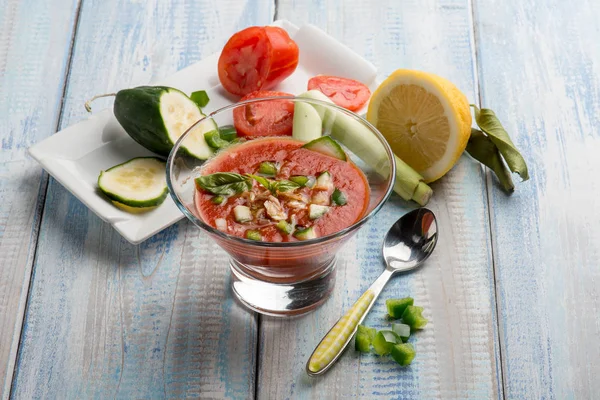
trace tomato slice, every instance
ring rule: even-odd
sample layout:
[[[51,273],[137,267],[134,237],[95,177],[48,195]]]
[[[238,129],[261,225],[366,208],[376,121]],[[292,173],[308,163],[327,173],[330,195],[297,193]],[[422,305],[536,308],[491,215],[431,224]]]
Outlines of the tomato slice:
[[[334,103],[351,111],[359,111],[366,103],[370,97],[371,93],[368,87],[361,82],[351,79],[332,76],[319,75],[310,79],[308,83],[308,90],[319,90],[333,101]]]
[[[269,136],[288,136],[292,135],[293,120],[293,111],[294,107],[293,102],[286,100],[275,100],[277,101],[259,102],[236,108],[233,111],[234,125],[240,137],[253,138]],[[255,91],[244,96],[240,101],[257,98],[264,98],[282,96],[293,96],[292,94],[274,91]]]
[[[296,44],[281,27],[250,27],[234,34],[224,46],[218,61],[218,74],[223,87],[229,92],[236,95],[242,96],[257,90],[266,90],[271,88],[293,73],[297,66],[299,51]]]

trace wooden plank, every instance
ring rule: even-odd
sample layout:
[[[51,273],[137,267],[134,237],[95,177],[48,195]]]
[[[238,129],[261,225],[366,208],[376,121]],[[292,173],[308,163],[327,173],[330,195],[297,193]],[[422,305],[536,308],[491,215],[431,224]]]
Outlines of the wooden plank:
[[[31,274],[31,270],[45,191],[47,178],[27,154],[28,147],[54,132],[58,119],[77,7],[77,0],[68,1],[8,0],[2,2],[0,8],[0,86],[2,93],[0,97],[0,140],[1,144],[0,159],[0,398],[8,398],[11,384]]]
[[[337,286],[331,299],[315,313],[290,321],[261,318],[259,345],[261,359],[257,386],[259,398],[434,398],[439,399],[502,398],[495,314],[495,301],[485,186],[480,166],[464,156],[460,163],[450,174],[434,185],[434,198],[429,206],[437,215],[440,225],[440,241],[434,254],[423,269],[394,279],[388,286],[366,320],[366,324],[380,328],[390,325],[384,320],[386,298],[412,295],[425,309],[430,322],[425,330],[416,334],[417,357],[411,367],[401,369],[390,359],[369,355],[359,356],[353,351],[348,351],[324,377],[310,380],[303,370],[307,359],[323,335],[384,269],[379,250],[388,226],[412,206],[394,196],[372,222],[362,229],[340,254]],[[296,23],[309,22],[317,25],[377,65],[384,76],[399,67],[428,70],[449,78],[472,99],[476,98],[470,1],[464,0],[435,0],[383,3],[374,0],[316,1],[280,1],[277,16]]]
[[[13,391],[15,398],[150,398],[173,397],[248,398],[254,394],[256,327],[255,316],[234,303],[229,291],[229,272],[224,254],[191,224],[182,221],[138,246],[130,245],[52,179],[49,183],[23,337]],[[82,102],[92,95],[145,83],[170,74],[219,50],[231,33],[248,25],[270,23],[273,12],[269,3],[248,0],[234,4],[208,0],[191,4],[182,0],[133,2],[122,0],[101,1],[85,0],[82,6],[68,83],[61,128],[86,117]]]
[[[600,4],[596,1],[563,2],[559,1],[504,1],[487,0],[478,2],[475,11],[482,104],[495,110],[527,160],[530,168],[531,181],[518,185],[513,196],[505,196],[490,178],[489,190],[498,298],[506,398],[532,399],[551,398],[591,399],[600,397],[600,346],[597,341],[600,336],[600,199],[600,185],[594,174],[600,167],[598,117],[600,113],[600,49],[596,41],[600,34]]]

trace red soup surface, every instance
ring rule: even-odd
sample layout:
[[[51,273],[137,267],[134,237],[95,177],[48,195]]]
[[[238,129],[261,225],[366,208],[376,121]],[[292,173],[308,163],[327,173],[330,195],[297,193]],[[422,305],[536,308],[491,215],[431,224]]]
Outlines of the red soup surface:
[[[223,198],[197,187],[195,198],[197,211],[204,222],[228,234],[251,239],[272,242],[289,242],[330,235],[352,225],[365,214],[369,201],[369,187],[364,175],[351,161],[343,161],[321,153],[302,148],[303,142],[287,138],[267,138],[252,140],[225,150],[207,163],[202,170],[202,176],[222,172],[257,175],[267,179],[270,190],[266,188],[255,179],[251,179],[251,189]],[[290,180],[301,183],[306,182],[303,186],[289,185]],[[319,178],[324,172],[330,175]]]

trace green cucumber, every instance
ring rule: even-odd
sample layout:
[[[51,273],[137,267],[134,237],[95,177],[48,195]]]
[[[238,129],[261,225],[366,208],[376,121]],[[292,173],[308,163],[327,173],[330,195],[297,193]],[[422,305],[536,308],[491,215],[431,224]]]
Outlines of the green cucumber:
[[[234,207],[233,211],[236,222],[242,223],[251,221],[253,218],[249,207],[240,205]]]
[[[399,343],[402,343],[401,339],[399,338],[397,334],[390,330],[380,330],[377,334],[373,340],[372,344],[377,354],[382,355],[386,355],[390,353],[393,346]]]
[[[342,112],[328,107],[314,104],[313,106],[322,118],[325,132],[330,132],[331,137],[343,144],[353,153],[384,177],[388,177],[389,163],[385,147],[373,135],[369,128],[357,120]],[[423,177],[395,155],[396,169],[396,175],[394,191],[405,200],[413,200],[424,206],[432,196],[432,189],[423,181]],[[318,100],[333,104],[329,98],[318,90],[310,90],[297,97]]]
[[[164,161],[154,157],[138,157],[100,172],[98,179],[98,186],[101,191],[114,202],[118,203],[125,206],[135,208],[142,208],[155,207],[161,204],[167,196],[168,190],[166,183],[166,165]]]
[[[278,170],[276,164],[273,162],[262,162],[259,166],[258,173],[262,175],[273,177],[277,175]]]
[[[276,225],[277,229],[278,229],[283,233],[288,235],[292,233],[293,229],[293,225],[284,220],[280,220]]]
[[[309,181],[309,178],[306,176],[293,176],[289,178],[289,180],[301,186],[301,187],[306,186]]]
[[[410,335],[410,326],[402,323],[393,323],[392,326],[392,331],[396,333],[402,340],[404,342],[405,342],[409,339]]]
[[[411,364],[416,355],[416,351],[412,345],[408,343],[398,344],[393,346],[391,350],[391,356],[396,362],[402,366],[406,366]]]
[[[303,146],[302,147],[307,149],[321,153],[338,159],[343,161],[347,161],[347,157],[346,154],[338,143],[329,136],[323,136],[319,138],[311,141]]]
[[[205,117],[196,103],[182,92],[173,88],[162,86],[141,86],[133,88],[121,90],[115,94],[97,95],[85,104],[87,110],[91,112],[90,102],[99,97],[115,96],[113,111],[117,120],[129,136],[148,150],[163,156],[168,156],[175,143],[183,133],[199,120]],[[181,148],[191,156],[203,160],[207,159],[213,154],[213,150],[208,146],[204,137],[204,133],[219,129],[213,119],[208,119],[195,126]]]
[[[300,102],[295,102],[294,107],[292,137],[297,140],[305,142],[309,142],[322,136],[322,121],[320,115],[311,104]]]
[[[246,238],[251,240],[260,241],[262,240],[262,237],[259,231],[253,230],[247,230],[245,234],[246,234]]]
[[[331,198],[332,202],[336,205],[342,206],[346,204],[347,204],[347,197],[344,192],[340,191],[337,187],[332,194]]]
[[[315,239],[317,236],[314,228],[312,227],[307,228],[295,230],[297,231],[292,235],[295,237],[300,240],[306,240]]]
[[[325,171],[318,176],[314,188],[318,190],[329,190],[333,188],[333,183],[331,175],[328,171]]]
[[[310,204],[309,207],[309,219],[314,220],[319,218],[326,214],[329,210],[329,206],[314,204]]]

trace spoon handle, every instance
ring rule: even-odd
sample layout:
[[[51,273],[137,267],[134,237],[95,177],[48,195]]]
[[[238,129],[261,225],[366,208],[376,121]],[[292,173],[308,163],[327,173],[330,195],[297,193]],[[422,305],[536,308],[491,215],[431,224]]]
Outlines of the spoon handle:
[[[394,272],[386,269],[380,276],[371,286],[336,323],[325,336],[321,341],[312,354],[307,363],[306,370],[309,375],[314,376],[324,373],[337,360],[349,343],[357,328],[371,308],[383,288]]]

